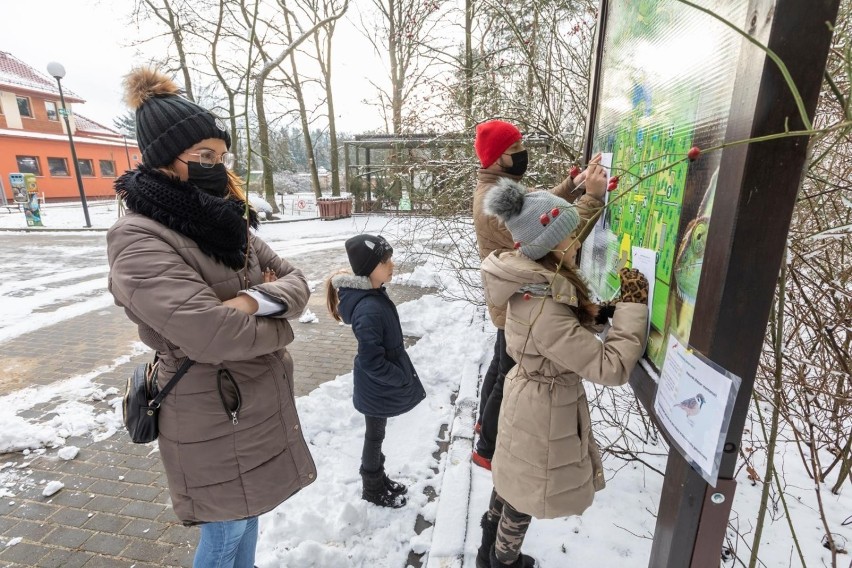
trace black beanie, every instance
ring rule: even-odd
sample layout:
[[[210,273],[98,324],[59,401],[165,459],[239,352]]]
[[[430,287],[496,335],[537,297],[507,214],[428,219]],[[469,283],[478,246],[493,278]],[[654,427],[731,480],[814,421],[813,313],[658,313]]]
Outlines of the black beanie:
[[[125,99],[131,107],[135,108],[137,141],[143,157],[143,162],[150,167],[161,167],[169,165],[182,153],[202,140],[216,138],[224,140],[229,149],[231,139],[222,122],[206,109],[179,95],[180,89],[172,80],[156,70],[142,68],[133,71],[125,79]]]
[[[350,265],[354,274],[360,276],[369,276],[382,260],[392,255],[393,249],[389,243],[381,236],[375,236],[367,234],[362,234],[353,237],[344,242]]]

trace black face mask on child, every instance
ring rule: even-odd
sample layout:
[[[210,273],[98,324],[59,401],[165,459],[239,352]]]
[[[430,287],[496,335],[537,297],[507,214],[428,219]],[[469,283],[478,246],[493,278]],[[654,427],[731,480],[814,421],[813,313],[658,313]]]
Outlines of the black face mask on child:
[[[508,167],[503,167],[504,172],[510,174],[510,175],[521,176],[526,172],[528,164],[528,150],[523,150],[508,155],[512,158],[512,165]]]
[[[203,167],[199,162],[186,162],[188,169],[188,182],[194,185],[204,192],[215,197],[223,198],[228,195],[228,177],[227,170],[224,164],[218,163],[212,167],[208,168]]]

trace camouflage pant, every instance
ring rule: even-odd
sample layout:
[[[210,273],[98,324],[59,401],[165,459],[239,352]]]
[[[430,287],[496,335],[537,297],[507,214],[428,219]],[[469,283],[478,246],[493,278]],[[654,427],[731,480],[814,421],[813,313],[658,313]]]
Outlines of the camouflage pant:
[[[495,490],[492,491],[488,514],[490,520],[499,519],[495,549],[497,559],[503,564],[511,564],[519,557],[524,538],[531,521],[531,516],[519,512],[497,494]]]

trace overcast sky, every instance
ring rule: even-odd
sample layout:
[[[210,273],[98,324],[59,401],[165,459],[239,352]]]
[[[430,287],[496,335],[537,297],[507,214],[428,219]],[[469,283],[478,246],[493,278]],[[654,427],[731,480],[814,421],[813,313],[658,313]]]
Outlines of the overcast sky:
[[[45,73],[48,62],[59,61],[67,71],[62,84],[87,101],[75,111],[108,126],[113,126],[113,118],[125,112],[126,108],[122,102],[121,79],[134,65],[148,62],[152,57],[161,55],[155,45],[129,46],[138,33],[135,25],[129,22],[128,15],[134,0],[2,0],[4,20],[0,34],[0,50],[9,52],[22,61]],[[375,91],[369,84],[365,74],[369,72],[375,81],[382,82],[384,72],[370,45],[356,29],[357,15],[353,13],[337,27],[333,61],[334,65],[335,104],[339,131],[357,133],[367,129],[383,127],[379,113],[372,107],[361,102],[374,97]]]

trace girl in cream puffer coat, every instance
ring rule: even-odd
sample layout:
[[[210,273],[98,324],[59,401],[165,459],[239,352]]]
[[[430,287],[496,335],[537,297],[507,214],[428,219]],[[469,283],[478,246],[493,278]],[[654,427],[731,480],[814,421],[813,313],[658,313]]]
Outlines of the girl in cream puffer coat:
[[[580,223],[576,210],[565,201],[547,192],[527,192],[512,182],[502,182],[489,193],[486,204],[488,211],[500,217],[511,231],[518,250],[491,254],[481,264],[487,302],[507,308],[506,329],[507,351],[517,363],[506,378],[493,471],[494,491],[489,509],[483,518],[483,542],[476,560],[478,568],[511,566],[528,567],[536,565],[533,559],[519,552],[532,516],[543,519],[582,514],[592,503],[595,491],[605,486],[599,451],[593,437],[583,378],[607,386],[623,385],[644,350],[647,324],[647,281],[636,270],[622,272],[622,299],[603,313],[590,300],[589,290],[577,271],[575,261],[578,244],[572,233]],[[595,326],[612,315],[613,323],[604,341],[597,339]]]

